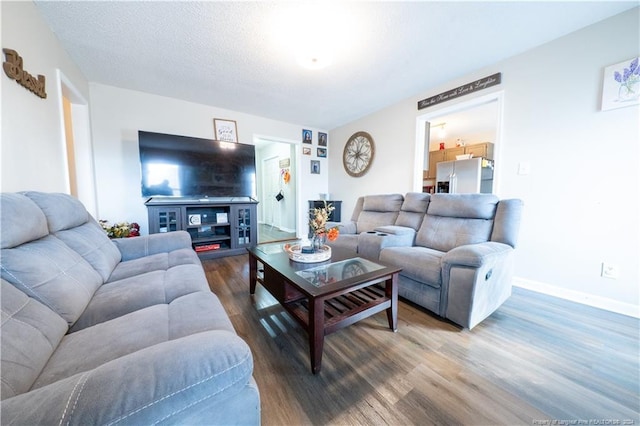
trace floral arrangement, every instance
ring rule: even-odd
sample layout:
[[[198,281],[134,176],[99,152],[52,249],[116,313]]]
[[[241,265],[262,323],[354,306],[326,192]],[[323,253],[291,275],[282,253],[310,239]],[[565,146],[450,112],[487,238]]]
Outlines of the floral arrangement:
[[[314,208],[310,219],[309,224],[314,233],[314,237],[326,238],[330,241],[335,241],[339,235],[339,231],[337,226],[329,228],[327,228],[327,224],[329,216],[334,209],[333,205],[324,203],[324,207]]]
[[[107,234],[109,238],[122,238],[140,236],[140,228],[139,224],[135,223],[121,222],[111,225],[108,221],[104,220],[100,220],[99,222],[103,229]]]
[[[632,95],[637,96],[636,90],[638,89],[638,84],[640,81],[640,75],[639,58],[636,58],[631,61],[628,68],[625,67],[622,73],[615,71],[613,76],[615,81],[620,84],[619,95],[628,96]]]

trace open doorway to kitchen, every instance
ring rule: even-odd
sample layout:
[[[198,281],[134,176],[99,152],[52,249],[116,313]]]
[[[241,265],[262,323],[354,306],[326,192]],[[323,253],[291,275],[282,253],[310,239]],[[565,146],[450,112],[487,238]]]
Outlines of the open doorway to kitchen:
[[[261,137],[253,139],[256,146],[256,160],[258,180],[257,186],[258,206],[258,242],[261,243],[286,240],[295,238],[297,228],[296,224],[297,198],[296,146],[294,142],[285,141],[272,138]]]
[[[491,160],[493,169],[493,177],[491,190],[482,192],[498,193],[500,180],[500,158],[502,127],[503,91],[499,91],[450,106],[417,117],[416,157],[414,180],[414,191],[421,192],[438,192],[435,167],[438,161],[456,160],[457,155],[464,155],[468,151],[475,154],[470,156],[476,157],[481,156]],[[443,155],[442,147],[451,158],[438,158]],[[481,147],[489,147],[481,153],[475,151]]]

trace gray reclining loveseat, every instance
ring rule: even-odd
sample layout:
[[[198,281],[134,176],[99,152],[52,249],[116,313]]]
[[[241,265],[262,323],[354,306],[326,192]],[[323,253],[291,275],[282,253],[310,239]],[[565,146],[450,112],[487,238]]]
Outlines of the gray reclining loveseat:
[[[396,194],[364,196],[357,201],[351,220],[340,224],[340,237],[329,245],[348,247],[360,256],[402,268],[399,279],[399,295],[463,327],[471,329],[495,311],[511,295],[514,256],[523,203],[519,199],[500,200],[492,194],[440,194],[408,193],[403,197]]]
[[[2,194],[0,199],[1,217],[1,421],[2,425],[84,424],[260,424],[260,394],[252,377],[253,359],[249,347],[236,333],[218,298],[210,291],[201,263],[192,248],[189,234],[183,231],[111,241],[78,200],[68,195],[28,192]]]

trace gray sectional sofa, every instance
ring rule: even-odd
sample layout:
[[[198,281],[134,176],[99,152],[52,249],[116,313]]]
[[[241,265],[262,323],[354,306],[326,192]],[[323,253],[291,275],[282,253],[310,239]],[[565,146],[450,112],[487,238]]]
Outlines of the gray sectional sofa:
[[[249,347],[236,333],[219,299],[210,291],[201,263],[192,248],[189,234],[183,231],[111,241],[79,201],[69,195],[33,192],[3,193],[0,200],[1,240],[1,423],[22,425],[67,424],[260,424],[260,396],[253,376],[253,358]]]
[[[330,223],[329,226],[340,225],[340,235],[337,240],[328,244],[347,248],[361,256],[402,268],[399,278],[399,295],[463,327],[471,329],[495,311],[511,294],[514,257],[523,204],[519,199],[500,200],[493,194],[442,194],[408,193],[404,196],[400,194],[367,195],[358,199],[351,220],[341,223]]]

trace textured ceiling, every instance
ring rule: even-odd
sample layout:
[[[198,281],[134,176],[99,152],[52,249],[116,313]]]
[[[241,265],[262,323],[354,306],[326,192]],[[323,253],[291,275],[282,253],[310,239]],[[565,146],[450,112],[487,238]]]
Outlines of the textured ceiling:
[[[89,81],[196,102],[307,126],[332,129],[398,101],[423,93],[430,88],[519,53],[636,6],[638,2],[589,1],[547,2],[206,2],[185,1],[157,2],[45,1],[35,0],[36,5],[65,48]],[[333,63],[320,71],[304,69],[296,63],[294,49],[307,35],[332,44]],[[291,19],[297,25],[286,31],[285,19]]]

